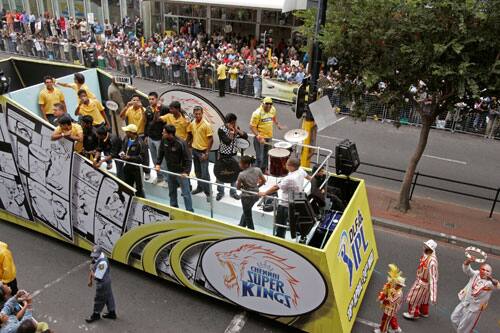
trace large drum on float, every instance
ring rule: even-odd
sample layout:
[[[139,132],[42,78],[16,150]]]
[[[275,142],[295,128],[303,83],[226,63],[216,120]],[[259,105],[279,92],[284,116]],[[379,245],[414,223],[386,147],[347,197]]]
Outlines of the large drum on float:
[[[281,177],[285,176],[289,173],[286,168],[286,164],[290,156],[290,151],[286,149],[282,148],[273,148],[268,152],[269,160],[269,171],[272,176],[277,177]]]

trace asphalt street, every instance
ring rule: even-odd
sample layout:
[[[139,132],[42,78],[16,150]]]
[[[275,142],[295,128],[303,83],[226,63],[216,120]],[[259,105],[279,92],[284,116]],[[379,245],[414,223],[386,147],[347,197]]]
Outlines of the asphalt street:
[[[88,325],[83,319],[91,313],[94,290],[87,287],[88,253],[73,246],[30,231],[0,220],[0,241],[8,242],[14,255],[18,271],[18,282],[20,287],[36,293],[34,304],[35,317],[39,320],[48,322],[55,332],[186,332],[222,333],[226,331],[235,317],[243,312],[239,308],[195,293],[123,265],[112,263],[112,278],[119,319],[115,321],[104,320]],[[387,264],[392,263],[398,264],[406,277],[408,286],[412,284],[421,248],[423,239],[383,229],[376,229],[376,237],[380,257],[359,314],[353,333],[371,332],[382,315],[376,297],[386,278]],[[410,323],[400,317],[400,325],[406,333],[427,332],[453,332],[449,319],[451,312],[458,301],[457,293],[468,281],[460,269],[464,258],[463,248],[439,243],[437,251],[439,260],[439,271],[438,306],[431,309],[431,317]],[[268,332],[294,332],[297,331],[254,314],[247,314],[243,328],[230,331],[247,333]],[[500,332],[500,291],[491,298],[489,307],[481,317],[476,333]],[[488,260],[496,273],[500,276],[500,258],[491,256]]]

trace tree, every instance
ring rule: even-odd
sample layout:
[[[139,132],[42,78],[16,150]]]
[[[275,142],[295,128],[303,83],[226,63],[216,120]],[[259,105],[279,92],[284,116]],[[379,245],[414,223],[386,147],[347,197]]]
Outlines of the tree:
[[[455,104],[468,97],[477,98],[481,89],[486,88],[492,93],[500,92],[500,40],[497,35],[500,30],[500,1],[486,0],[330,0],[328,6],[327,23],[320,36],[325,56],[334,55],[340,60],[342,74],[359,79],[350,81],[349,94],[357,104],[356,114],[364,115],[363,96],[365,92],[375,89],[380,81],[386,82],[386,86],[380,97],[394,118],[399,120],[404,102],[409,100],[421,118],[422,124],[417,146],[408,164],[400,191],[398,209],[405,212],[410,208],[409,199],[411,184],[417,166],[426,146],[431,127],[441,113],[453,110]],[[311,38],[314,10],[296,13],[303,21],[302,33]],[[410,94],[409,89],[412,85],[420,87],[416,95]]]

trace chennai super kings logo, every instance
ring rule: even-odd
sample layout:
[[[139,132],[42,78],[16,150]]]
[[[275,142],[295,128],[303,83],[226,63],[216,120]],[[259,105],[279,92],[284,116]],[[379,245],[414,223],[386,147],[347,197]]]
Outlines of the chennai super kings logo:
[[[342,235],[341,233],[338,255],[339,260],[342,261],[349,275],[349,287],[351,287],[354,272],[359,269],[362,259],[368,247],[368,243],[366,240],[363,228],[363,217],[361,211],[358,209],[358,213],[353,224],[349,230],[343,230]]]
[[[291,272],[295,267],[288,265],[286,259],[276,255],[274,251],[260,245],[250,244],[245,244],[233,250],[225,252],[216,252],[215,255],[219,263],[225,268],[226,272],[224,276],[224,285],[229,290],[236,290],[238,297],[247,298],[256,298],[267,299],[279,303],[288,308],[292,306],[296,307],[298,302],[299,297],[295,287],[301,282],[294,278]]]

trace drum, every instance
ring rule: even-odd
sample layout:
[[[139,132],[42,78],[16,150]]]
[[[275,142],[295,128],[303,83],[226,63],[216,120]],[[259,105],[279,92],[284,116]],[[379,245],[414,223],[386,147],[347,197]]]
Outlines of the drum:
[[[268,152],[269,158],[269,171],[272,176],[277,177],[282,177],[288,174],[288,172],[286,168],[286,164],[290,155],[290,151],[286,149],[280,148],[273,148]]]
[[[287,142],[283,141],[279,141],[281,142],[277,142],[274,144],[274,148],[280,148],[288,150],[292,153],[293,147],[292,143]]]
[[[250,142],[248,140],[241,138],[236,138],[235,141],[235,145],[238,149],[245,150],[249,148],[250,146]]]
[[[226,183],[232,183],[236,181],[238,177],[240,171],[239,164],[234,158],[230,157],[223,157],[225,158],[220,158],[215,162],[214,167],[214,173],[217,180]]]

